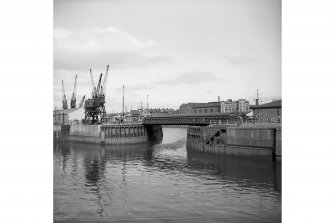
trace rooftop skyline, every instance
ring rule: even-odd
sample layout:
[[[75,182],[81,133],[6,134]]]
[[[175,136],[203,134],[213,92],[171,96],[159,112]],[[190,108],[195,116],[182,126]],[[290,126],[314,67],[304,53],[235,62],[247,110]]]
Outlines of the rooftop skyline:
[[[68,103],[72,94],[75,74],[78,74],[77,91],[77,105],[83,95],[90,97],[91,87],[89,69],[92,68],[96,84],[100,73],[105,73],[106,66],[110,65],[107,89],[106,108],[108,112],[122,111],[122,85],[125,85],[125,105],[129,108],[138,109],[142,101],[145,108],[147,95],[149,95],[149,107],[177,109],[182,103],[217,101],[218,95],[223,100],[245,98],[252,103],[258,88],[262,95],[264,102],[281,98],[281,2],[276,0],[255,0],[251,1],[237,0],[208,1],[198,0],[178,0],[163,1],[157,0],[99,1],[54,0],[54,106],[61,108],[62,91],[60,86],[63,79]]]

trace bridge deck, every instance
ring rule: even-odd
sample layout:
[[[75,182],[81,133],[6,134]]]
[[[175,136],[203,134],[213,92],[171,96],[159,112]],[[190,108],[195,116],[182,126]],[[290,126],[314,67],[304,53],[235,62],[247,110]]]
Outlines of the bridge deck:
[[[246,117],[246,113],[239,113],[241,114],[237,115],[234,113],[216,113],[212,114],[186,114],[188,115],[182,114],[168,115],[156,116],[152,116],[146,117],[144,118],[142,123],[145,125],[208,125],[212,122],[220,122],[224,124],[231,123],[235,123]]]

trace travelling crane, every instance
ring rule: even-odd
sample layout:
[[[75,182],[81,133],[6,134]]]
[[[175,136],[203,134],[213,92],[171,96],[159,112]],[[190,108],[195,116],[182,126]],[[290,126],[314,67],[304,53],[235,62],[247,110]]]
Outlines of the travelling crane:
[[[63,81],[62,79],[62,86],[63,100],[62,101],[63,105],[63,109],[67,109],[68,107],[65,93]]]
[[[107,67],[105,76],[103,81],[102,83],[102,78],[103,74],[101,73],[99,78],[98,85],[96,86],[94,85],[94,81],[92,73],[92,69],[90,69],[91,80],[92,90],[92,98],[87,99],[84,104],[85,112],[85,118],[82,123],[89,124],[94,124],[103,122],[106,118],[105,102],[106,88],[107,77],[109,68],[109,64]]]
[[[108,64],[106,71],[106,74],[105,74],[103,83],[102,88],[102,92],[100,93],[104,93],[102,94],[106,95],[106,86],[108,74],[109,66]]]
[[[76,92],[77,78],[77,74],[75,77],[75,80],[73,92],[71,100],[71,108],[75,108],[76,106]]]
[[[92,70],[90,69],[91,82],[92,90],[92,95],[96,94],[95,93],[95,88],[94,81],[92,73]]]
[[[78,106],[78,108],[81,108],[84,102],[85,98],[86,95],[84,95]]]
[[[100,88],[101,84],[102,75],[103,75],[101,72],[98,84],[96,90],[96,96],[99,96],[100,94],[100,90],[101,86]]]

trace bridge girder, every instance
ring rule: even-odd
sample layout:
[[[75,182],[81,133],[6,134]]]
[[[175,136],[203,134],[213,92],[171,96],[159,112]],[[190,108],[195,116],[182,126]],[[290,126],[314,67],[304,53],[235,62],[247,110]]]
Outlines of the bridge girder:
[[[215,115],[197,116],[193,115],[187,116],[172,116],[174,115],[162,117],[145,117],[143,120],[143,124],[146,125],[208,125],[212,122],[217,122],[222,121],[220,122],[224,124],[228,122],[229,123],[235,123],[246,117],[245,114],[241,115],[223,114],[218,114],[220,115]]]

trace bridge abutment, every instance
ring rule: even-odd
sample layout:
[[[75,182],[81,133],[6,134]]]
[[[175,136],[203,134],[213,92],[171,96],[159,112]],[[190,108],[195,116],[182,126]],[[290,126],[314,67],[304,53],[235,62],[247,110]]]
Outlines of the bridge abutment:
[[[145,125],[148,136],[149,141],[152,142],[157,142],[162,140],[163,138],[163,134],[162,125]]]
[[[163,134],[162,125],[150,125],[134,124],[106,125],[89,125],[78,124],[74,125],[64,125],[54,126],[54,140],[57,141],[86,142],[84,143],[111,144],[131,144],[151,142],[158,142],[162,140]]]
[[[232,156],[251,156],[261,158],[281,157],[281,128],[247,127],[242,127],[222,125],[216,126],[189,126],[187,132],[187,152],[200,152],[212,154],[220,154]]]

